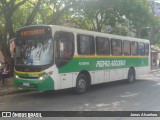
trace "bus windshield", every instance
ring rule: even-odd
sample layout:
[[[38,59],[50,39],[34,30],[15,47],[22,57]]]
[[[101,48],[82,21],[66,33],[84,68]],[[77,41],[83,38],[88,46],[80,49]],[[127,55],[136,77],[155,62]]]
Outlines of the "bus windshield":
[[[32,37],[31,39],[27,39],[21,40],[23,39],[17,40],[16,52],[15,56],[16,60],[15,58],[15,64],[17,65],[21,65],[36,66],[47,65],[52,63],[53,59],[53,39],[51,38],[46,38],[40,39],[36,37]]]

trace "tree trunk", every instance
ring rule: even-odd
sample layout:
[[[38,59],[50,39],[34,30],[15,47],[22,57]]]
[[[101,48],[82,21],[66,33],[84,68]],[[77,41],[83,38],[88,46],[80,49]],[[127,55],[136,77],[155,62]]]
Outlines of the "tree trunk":
[[[142,29],[141,28],[137,28],[139,29],[136,29],[136,38],[141,38],[141,33]]]
[[[9,40],[14,37],[15,37],[15,34],[13,30],[12,18],[11,18],[10,14],[7,14],[5,17],[5,22],[6,20],[5,26],[6,24],[5,29],[4,40],[2,41],[5,41],[1,44],[3,44],[2,47],[2,51],[3,55],[7,60],[8,64],[10,67],[10,75],[13,76],[14,72],[14,68],[13,61],[11,57],[11,55],[9,49]]]

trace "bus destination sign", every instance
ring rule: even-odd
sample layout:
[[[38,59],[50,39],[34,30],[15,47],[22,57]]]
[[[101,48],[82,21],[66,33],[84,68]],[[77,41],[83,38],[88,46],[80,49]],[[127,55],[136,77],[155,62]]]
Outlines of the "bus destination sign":
[[[20,37],[25,37],[39,35],[44,35],[45,34],[45,30],[43,28],[39,28],[37,29],[29,30],[21,31],[20,35],[22,36]]]

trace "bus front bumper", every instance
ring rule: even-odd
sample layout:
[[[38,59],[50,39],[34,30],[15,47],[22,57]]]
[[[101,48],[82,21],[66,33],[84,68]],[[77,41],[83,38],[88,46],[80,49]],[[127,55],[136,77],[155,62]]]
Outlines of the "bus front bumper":
[[[35,80],[37,79],[33,80],[26,80],[19,78],[14,77],[14,86],[22,89],[31,90],[40,90],[44,91],[49,90],[54,90],[54,82],[51,77],[49,77],[43,80]]]

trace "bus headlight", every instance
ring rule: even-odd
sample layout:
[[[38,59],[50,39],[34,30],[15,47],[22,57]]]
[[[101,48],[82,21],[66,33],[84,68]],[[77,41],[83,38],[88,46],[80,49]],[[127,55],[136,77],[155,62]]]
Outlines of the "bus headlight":
[[[42,75],[41,77],[38,78],[38,80],[43,80],[44,79]]]
[[[14,76],[16,77],[14,78],[19,79],[19,76],[17,75]]]
[[[39,81],[46,79],[48,77],[49,77],[50,74],[46,73],[46,74],[38,78],[38,80],[41,80]]]
[[[45,73],[46,74],[38,78],[39,81],[40,79],[40,81],[45,79],[51,75],[52,73],[53,75],[53,71],[49,71],[51,72]]]

